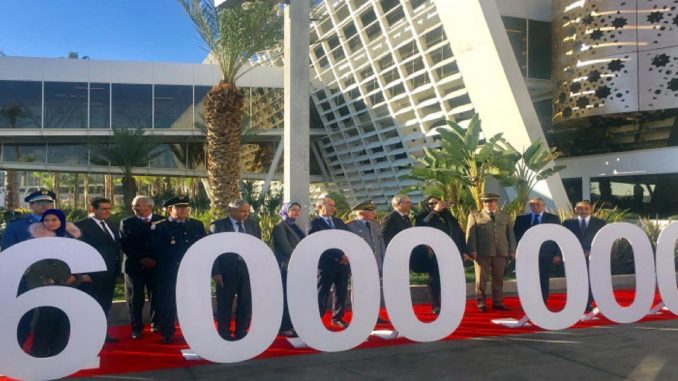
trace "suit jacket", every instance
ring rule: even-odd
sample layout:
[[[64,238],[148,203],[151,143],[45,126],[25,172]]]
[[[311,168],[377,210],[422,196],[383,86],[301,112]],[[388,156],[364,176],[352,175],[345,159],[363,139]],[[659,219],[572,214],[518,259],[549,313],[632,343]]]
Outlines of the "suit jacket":
[[[532,227],[532,213],[527,213],[516,217],[514,227],[514,231],[516,239],[519,242],[522,237],[529,228]],[[561,255],[557,244],[552,241],[547,241],[541,246],[539,256],[543,259],[551,258]],[[560,224],[560,218],[556,215],[547,212],[543,212],[540,223],[543,224],[549,223],[554,224]]]
[[[380,224],[374,221],[362,220],[364,221],[354,220],[347,224],[349,230],[363,238],[368,244],[372,250],[375,257],[380,274],[382,273],[384,255],[385,253],[385,245],[382,233],[382,228]]]
[[[578,218],[574,218],[568,219],[563,222],[563,226],[572,232],[573,232],[580,242],[584,251],[590,251],[592,241],[597,233],[602,227],[606,225],[606,222],[602,219],[591,216],[585,232],[581,232],[580,226]]]
[[[119,234],[118,229],[107,222],[107,227],[112,231],[114,238],[108,233],[103,231],[102,227],[91,218],[86,218],[76,222],[76,226],[80,229],[82,234],[80,240],[92,246],[98,251],[105,261],[109,275],[116,276],[120,273],[120,255]]]
[[[140,261],[143,258],[152,258],[152,253],[150,245],[150,228],[151,224],[146,224],[137,216],[131,216],[121,220],[119,229],[121,248],[125,255],[124,259],[123,268],[125,273],[140,272],[142,268]],[[161,215],[151,214],[151,223],[164,219]]]
[[[225,277],[235,274],[235,272],[239,271],[240,265],[243,263],[241,258],[234,253],[225,253],[217,258],[212,273],[214,275],[220,274]],[[209,226],[209,233],[211,234],[223,232],[237,232],[236,227],[228,217],[223,219],[215,221]],[[261,231],[257,223],[249,218],[243,222],[245,233],[260,239],[261,239]]]
[[[274,253],[281,268],[286,269],[293,251],[297,245],[302,239],[295,231],[285,220],[281,220],[278,224],[275,225],[272,231],[272,244]],[[303,232],[299,228],[299,232]]]
[[[495,221],[492,221],[490,214],[483,210],[469,214],[466,233],[467,243],[470,252],[476,252],[478,256],[507,256],[511,253],[515,253],[516,249],[516,241],[512,223],[509,215],[500,211],[495,212]]]
[[[318,268],[328,268],[337,264],[344,254],[341,250],[335,249],[330,249],[323,253],[319,261]],[[322,230],[330,230],[331,228],[322,217],[317,217],[308,222],[307,230],[309,235]],[[345,223],[340,219],[332,216],[332,221],[336,229],[341,230],[350,231]]]
[[[190,247],[197,241],[205,236],[205,231],[203,223],[195,219],[188,218],[183,224],[169,218],[152,223],[150,229],[150,243],[152,258],[157,262],[154,270],[159,277],[162,284],[172,281],[185,254]]]
[[[411,222],[408,224],[398,212],[394,210],[393,212],[389,214],[383,219],[382,224],[382,234],[386,247],[393,238],[393,237],[403,230],[412,226]]]
[[[425,211],[419,214],[415,218],[416,226],[426,226],[439,229],[451,238],[457,246],[460,254],[469,253],[464,234],[458,221],[450,211],[446,209],[440,213],[436,213],[435,211]]]

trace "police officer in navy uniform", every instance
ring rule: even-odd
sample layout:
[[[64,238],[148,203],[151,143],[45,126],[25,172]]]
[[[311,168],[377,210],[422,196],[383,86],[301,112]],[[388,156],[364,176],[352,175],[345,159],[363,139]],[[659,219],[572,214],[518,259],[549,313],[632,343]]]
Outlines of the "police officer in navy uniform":
[[[156,262],[154,282],[154,290],[157,298],[158,318],[163,344],[172,344],[175,329],[174,323],[176,319],[176,284],[178,269],[183,256],[192,244],[205,236],[205,230],[203,225],[200,221],[189,218],[190,209],[188,196],[177,196],[166,201],[163,205],[167,209],[169,218],[151,224],[150,245],[152,252],[152,259]]]
[[[31,213],[16,219],[8,224],[2,238],[1,248],[3,251],[14,245],[32,238],[29,232],[30,225],[34,223],[40,223],[42,215],[46,210],[53,208],[56,197],[55,193],[46,189],[39,189],[25,197],[24,201],[28,203]],[[22,317],[19,323],[17,336],[19,344],[23,345],[29,335],[31,322],[33,315],[31,310]],[[25,278],[22,278],[18,290],[18,294],[21,294],[28,290]]]

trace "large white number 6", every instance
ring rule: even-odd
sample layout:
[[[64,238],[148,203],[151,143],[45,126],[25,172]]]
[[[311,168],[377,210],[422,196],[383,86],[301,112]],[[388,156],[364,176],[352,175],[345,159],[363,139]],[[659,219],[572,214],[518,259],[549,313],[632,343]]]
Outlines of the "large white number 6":
[[[73,273],[88,273],[106,270],[106,265],[99,253],[92,247],[75,239],[59,238],[40,238],[26,241],[13,246],[0,253],[0,304],[2,308],[0,315],[0,373],[18,379],[53,379],[67,376],[79,370],[93,361],[103,346],[106,333],[106,318],[99,304],[93,299],[81,291],[70,287],[58,286],[40,287],[29,291],[17,297],[16,293],[21,276],[31,264],[44,259],[57,259],[67,263]],[[67,316],[70,322],[70,339],[65,349],[55,356],[46,358],[35,358],[25,353],[17,343],[17,326],[20,319],[26,312],[41,306],[50,306],[62,310]]]

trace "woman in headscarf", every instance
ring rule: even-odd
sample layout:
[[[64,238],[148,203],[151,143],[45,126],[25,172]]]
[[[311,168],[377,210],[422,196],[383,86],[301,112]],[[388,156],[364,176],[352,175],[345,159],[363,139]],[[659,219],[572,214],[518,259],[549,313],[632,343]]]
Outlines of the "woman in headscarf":
[[[284,305],[283,316],[280,330],[280,334],[287,337],[296,337],[297,335],[291,323],[287,302],[286,282],[287,274],[287,267],[293,251],[296,246],[305,236],[304,232],[295,223],[301,212],[301,205],[296,202],[289,202],[283,205],[279,213],[282,219],[273,229],[272,234],[272,241],[274,253],[280,266],[284,295]]]
[[[35,357],[50,357],[56,355],[64,349],[68,341],[70,328],[68,319],[62,311],[53,307],[40,307],[34,329],[32,346],[30,352]],[[29,289],[44,286],[56,285],[69,286],[77,286],[81,281],[80,276],[71,274],[69,267],[64,262],[53,259],[45,259],[37,262],[30,266],[26,274],[27,281]],[[80,230],[74,224],[67,222],[64,213],[57,209],[50,209],[42,213],[41,222],[30,224],[29,231],[33,238],[54,237],[76,238],[80,237]]]

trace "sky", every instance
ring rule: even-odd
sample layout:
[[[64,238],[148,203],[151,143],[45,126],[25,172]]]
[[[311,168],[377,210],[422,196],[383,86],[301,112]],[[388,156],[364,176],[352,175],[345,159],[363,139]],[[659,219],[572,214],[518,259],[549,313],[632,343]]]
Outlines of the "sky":
[[[97,60],[114,60],[201,63],[207,54],[206,46],[199,37],[192,23],[177,0],[0,0],[0,51],[9,56],[44,57],[65,57],[72,51]]]

